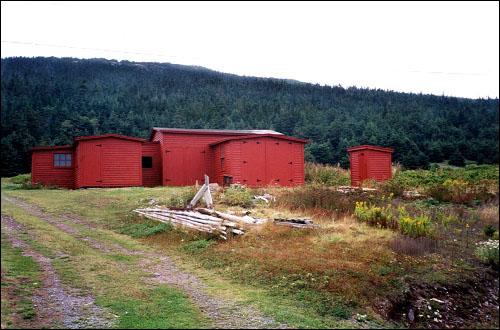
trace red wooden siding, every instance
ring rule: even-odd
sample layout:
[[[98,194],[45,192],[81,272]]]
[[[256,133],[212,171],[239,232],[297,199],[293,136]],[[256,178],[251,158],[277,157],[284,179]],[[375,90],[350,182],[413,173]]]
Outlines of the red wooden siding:
[[[74,146],[43,147],[33,148],[32,171],[34,180],[46,184],[71,188],[98,187],[152,186],[163,185],[176,186],[193,185],[196,181],[202,183],[204,174],[210,175],[212,181],[223,184],[225,175],[231,176],[234,183],[240,183],[252,186],[279,185],[295,185],[304,183],[304,140],[288,137],[274,131],[250,130],[238,131],[213,130],[153,129],[149,142],[143,139],[111,134],[75,138]],[[73,168],[57,168],[53,167],[53,153],[57,151],[67,151],[73,153]],[[152,157],[152,168],[142,168],[142,156]]]
[[[142,143],[138,141],[107,137],[108,138],[85,140],[79,141],[76,150],[77,157],[76,158],[76,187],[109,187],[142,186]]]
[[[351,180],[351,186],[359,186],[364,180],[371,179],[381,182],[388,180],[392,177],[392,149],[373,146],[356,146],[348,149],[350,162]]]
[[[219,134],[191,134],[163,132],[159,131],[153,135],[153,139],[161,141],[162,146],[163,170],[162,176],[163,180],[163,185],[172,186],[194,185],[196,181],[202,182],[204,173],[213,178],[214,174],[213,154],[209,144],[219,141],[227,136]]]
[[[152,168],[142,168],[142,185],[147,187],[151,187],[160,186],[162,182],[161,180],[162,166],[160,143],[158,142],[151,142],[142,144],[142,156],[152,157]]]
[[[253,186],[264,186],[271,185],[292,186],[304,183],[304,167],[303,142],[297,142],[278,137],[270,137],[258,137],[234,139],[222,142],[213,146],[214,163],[216,164],[215,179],[219,184],[223,184],[223,178],[225,175],[233,177],[233,182]]]
[[[66,148],[62,148],[42,150],[33,150],[32,155],[32,182],[42,184],[48,186],[54,186],[72,189],[74,188],[74,162],[73,151],[71,147]],[[54,167],[54,154],[71,154],[73,163],[71,167],[68,168],[64,167]]]

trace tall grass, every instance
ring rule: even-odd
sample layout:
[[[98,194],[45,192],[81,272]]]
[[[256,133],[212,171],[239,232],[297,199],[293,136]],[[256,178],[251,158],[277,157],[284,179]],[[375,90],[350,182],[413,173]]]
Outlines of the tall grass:
[[[329,214],[333,213],[338,215],[353,214],[355,207],[357,201],[367,201],[373,203],[379,203],[380,197],[375,193],[365,192],[358,190],[346,193],[338,191],[335,188],[320,184],[311,184],[280,191],[275,204],[279,206],[288,208],[294,210],[309,210],[325,214]]]
[[[331,186],[348,185],[350,184],[350,176],[349,171],[344,169],[339,166],[326,165],[311,163],[307,162],[305,166],[305,179],[307,183],[311,183],[327,185]]]

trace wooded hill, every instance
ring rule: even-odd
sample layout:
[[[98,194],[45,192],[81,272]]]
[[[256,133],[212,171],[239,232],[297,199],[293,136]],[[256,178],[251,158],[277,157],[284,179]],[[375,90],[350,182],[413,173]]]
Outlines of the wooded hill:
[[[472,99],[405,93],[368,89],[321,86],[286,80],[237,76],[197,67],[155,63],[138,63],[99,59],[85,60],[70,58],[7,58],[1,60],[1,126],[1,176],[8,176],[30,171],[30,147],[37,145],[70,144],[74,136],[115,133],[148,138],[151,127],[214,128],[223,129],[273,129],[289,135],[310,139],[311,143],[306,148],[306,156],[308,160],[324,163],[338,163],[348,167],[346,147],[359,144],[373,144],[395,148],[394,160],[409,168],[426,167],[429,163],[447,160],[459,165],[466,159],[484,163],[498,163],[499,147],[499,99]]]

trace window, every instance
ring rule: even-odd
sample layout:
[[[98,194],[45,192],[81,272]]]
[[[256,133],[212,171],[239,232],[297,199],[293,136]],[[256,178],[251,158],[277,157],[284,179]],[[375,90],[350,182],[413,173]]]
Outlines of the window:
[[[152,157],[150,156],[143,156],[142,159],[142,168],[150,168],[154,167],[152,165]]]
[[[72,154],[54,154],[54,166],[57,167],[71,167],[72,165]]]

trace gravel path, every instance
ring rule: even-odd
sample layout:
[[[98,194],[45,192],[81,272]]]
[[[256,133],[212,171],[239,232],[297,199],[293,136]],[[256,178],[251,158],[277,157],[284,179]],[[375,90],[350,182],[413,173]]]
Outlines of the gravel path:
[[[11,217],[1,214],[2,231],[13,246],[21,249],[23,255],[32,257],[40,266],[42,273],[42,286],[36,290],[33,296],[33,302],[36,312],[35,320],[29,325],[35,328],[45,328],[60,325],[65,328],[75,329],[82,328],[112,328],[114,316],[105,310],[94,304],[94,298],[90,295],[86,295],[80,290],[62,285],[60,280],[52,265],[51,259],[46,257],[32,249],[30,245],[18,237],[21,232],[26,232],[25,228]]]
[[[258,309],[235,299],[217,297],[209,294],[206,285],[195,275],[180,269],[169,256],[157,253],[142,251],[133,251],[117,244],[111,244],[95,240],[79,233],[76,228],[68,224],[72,222],[98,230],[100,229],[93,223],[75,215],[54,216],[45,212],[39,207],[14,197],[2,197],[7,201],[21,208],[31,214],[50,223],[73,237],[86,241],[93,247],[105,253],[116,252],[128,255],[138,255],[142,257],[138,267],[150,274],[145,280],[155,283],[170,284],[184,291],[206,316],[212,320],[214,328],[236,329],[241,328],[287,328],[287,325],[277,322],[273,319],[262,314]]]

